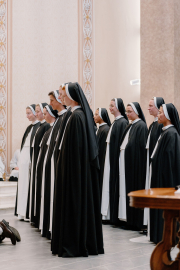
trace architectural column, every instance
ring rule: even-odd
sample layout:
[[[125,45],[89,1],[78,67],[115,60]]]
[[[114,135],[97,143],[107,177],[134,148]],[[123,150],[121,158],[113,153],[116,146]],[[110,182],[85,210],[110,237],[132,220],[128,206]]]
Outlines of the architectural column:
[[[5,1],[0,1],[0,155],[2,160],[5,165],[7,164],[7,2],[4,0]]]
[[[141,0],[141,93],[140,98],[141,104],[146,116],[148,124],[152,121],[152,117],[149,116],[147,109],[149,100],[154,96],[162,96],[167,104],[171,102],[176,106],[180,114],[180,85],[179,81],[180,67],[180,0]]]
[[[94,72],[93,68],[94,64],[94,54],[93,45],[94,41],[93,36],[93,0],[79,0],[79,17],[78,15],[79,21],[79,76],[78,80],[84,91],[88,101],[92,109],[94,109]]]

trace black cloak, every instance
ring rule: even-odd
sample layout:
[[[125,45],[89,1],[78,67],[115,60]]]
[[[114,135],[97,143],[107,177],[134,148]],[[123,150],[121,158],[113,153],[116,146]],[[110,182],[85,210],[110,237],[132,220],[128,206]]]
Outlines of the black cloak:
[[[148,136],[151,131],[150,137],[149,152],[149,159],[151,156],[157,141],[159,137],[162,132],[163,125],[158,123],[158,121],[154,122],[149,126]],[[161,97],[157,97],[153,99],[155,100],[154,101],[156,108],[161,109],[159,108],[163,105],[161,104],[165,104],[164,99]]]
[[[57,137],[56,142],[54,149],[54,166],[55,178],[56,176],[56,170],[58,170],[57,162],[60,150],[59,151],[59,146],[62,138],[65,127],[68,119],[72,113],[71,114],[71,109],[70,107],[64,115],[63,121],[62,121],[60,129]]]
[[[101,201],[102,191],[103,177],[104,171],[104,167],[106,151],[106,142],[107,134],[108,134],[111,123],[109,117],[107,110],[104,108],[98,108],[99,110],[99,114],[102,119],[106,124],[99,127],[97,134],[97,140],[99,155],[100,173],[99,179],[100,195],[100,203]]]
[[[73,83],[66,86],[66,92],[70,97],[81,105],[81,108],[76,109],[72,114],[68,121],[59,154],[57,175],[55,183],[55,189],[53,216],[52,239],[52,253],[62,257],[72,257],[93,255],[104,254],[103,244],[102,227],[100,210],[99,179],[99,175],[98,152],[93,118],[91,110],[83,92],[78,83]]]
[[[31,206],[30,208],[31,210],[28,216],[30,217],[30,221],[33,223],[35,223],[34,209],[35,189],[35,181],[36,169],[37,161],[40,149],[40,143],[43,137],[45,132],[50,128],[50,125],[46,122],[42,123],[40,123],[40,125],[35,135],[34,142],[34,147],[32,147],[32,143],[31,146],[31,148],[33,148],[32,164],[31,165],[31,175],[29,187],[29,193],[31,197],[31,198],[30,202],[28,199],[28,205],[27,203],[28,207],[31,200]],[[41,107],[40,105],[41,110],[47,105],[49,105],[46,103],[41,103]],[[32,184],[31,182],[32,180]],[[42,112],[43,114],[43,111]],[[29,210],[29,207],[28,208]]]
[[[126,195],[126,203],[127,225],[132,226],[142,230],[143,226],[143,210],[130,207],[129,204],[129,200],[128,193],[132,191],[144,189],[145,188],[146,172],[146,156],[147,158],[146,149],[146,143],[148,131],[144,115],[138,102],[133,102],[139,115],[140,120],[133,124],[128,125],[121,139],[120,147],[129,129],[131,128],[129,136],[128,142],[125,149],[125,173]],[[116,190],[119,198],[119,184]],[[118,181],[119,183],[119,178]]]
[[[27,127],[22,139],[21,146],[20,150],[22,150],[23,147],[27,137],[32,128],[33,128],[31,135],[30,141],[30,145],[31,145],[35,134],[36,134],[36,132],[40,125],[40,124],[39,120],[37,123],[33,125],[34,124],[32,124]],[[16,200],[15,205],[15,211],[14,213],[17,217],[17,206],[18,190],[18,183],[17,186]],[[28,106],[32,111],[31,107],[32,107],[34,111],[33,114],[35,111],[35,104],[31,104],[30,107]],[[30,146],[30,157],[32,160],[32,150]]]
[[[44,160],[46,153],[46,152],[48,148],[47,141],[51,132],[52,128],[52,125],[46,132],[43,137],[40,149],[37,166],[36,173],[36,195],[35,193],[36,198],[35,215],[35,227],[39,228],[40,215],[41,199],[41,194],[42,178],[43,168]]]
[[[151,188],[160,188],[175,187],[176,185],[180,185],[180,165],[179,167],[180,161],[180,131],[179,116],[177,110],[173,104],[166,104],[166,106],[171,122],[174,126],[170,127],[162,132],[161,137],[158,142],[158,146],[151,160],[152,167]],[[162,217],[163,210],[150,209],[150,241],[157,243],[162,240],[163,228],[164,221]]]
[[[118,216],[118,206],[119,198],[116,198],[115,193],[116,188],[118,188],[119,178],[119,162],[120,146],[120,142],[123,135],[124,131],[128,124],[128,119],[125,112],[125,109],[123,101],[121,98],[117,98],[118,106],[118,108],[120,112],[123,117],[117,120],[115,120],[112,129],[110,139],[110,147],[109,151],[110,161],[110,177],[109,181],[110,189],[110,223],[116,225],[119,223]]]
[[[45,168],[44,190],[44,214],[43,219],[42,236],[45,237],[50,238],[49,230],[50,220],[50,206],[51,186],[51,160],[54,149],[55,146],[58,133],[61,127],[62,122],[64,117],[64,115],[66,112],[66,110],[63,110],[63,114],[59,115],[53,127],[53,129],[49,147],[48,148],[46,163]]]
[[[44,159],[46,155],[46,152],[48,148],[47,141],[52,130],[53,126],[50,126],[50,127],[46,132],[43,137],[40,148],[40,150],[37,163],[36,176],[36,195],[35,193],[36,198],[35,217],[35,227],[39,228],[40,214],[40,210],[41,204],[40,206],[41,200],[41,193],[42,177],[43,169]],[[57,111],[52,109],[52,108],[49,104],[48,106],[52,114],[54,115],[55,119],[58,117]]]

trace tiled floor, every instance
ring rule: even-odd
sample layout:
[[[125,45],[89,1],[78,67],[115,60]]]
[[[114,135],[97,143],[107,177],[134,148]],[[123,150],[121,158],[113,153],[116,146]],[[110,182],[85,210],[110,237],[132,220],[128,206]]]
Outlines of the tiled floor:
[[[81,258],[60,258],[56,256],[52,256],[50,249],[50,242],[46,238],[42,238],[39,232],[27,222],[18,221],[12,214],[3,214],[0,211],[0,221],[4,218],[13,226],[18,229],[21,235],[22,241],[15,246],[12,245],[8,238],[0,245],[0,265],[1,269],[16,270],[34,270],[39,269],[47,270],[52,269],[69,270],[73,269],[80,270],[90,269],[95,270],[127,270],[131,269],[142,270],[150,270],[149,264],[150,256],[154,247],[154,245],[150,243],[146,244],[134,243],[129,241],[130,238],[141,236],[138,232],[124,230],[117,228],[113,228],[108,225],[103,225],[105,254],[98,256],[91,256],[87,258],[79,257]]]

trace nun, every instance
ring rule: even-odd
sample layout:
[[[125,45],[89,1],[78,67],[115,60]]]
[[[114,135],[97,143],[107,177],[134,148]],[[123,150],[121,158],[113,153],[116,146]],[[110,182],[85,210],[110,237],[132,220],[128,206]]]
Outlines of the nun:
[[[69,105],[67,108],[66,114],[65,112],[61,125],[61,126],[58,132],[54,149],[51,160],[51,186],[50,191],[51,189],[50,202],[50,218],[49,231],[51,235],[52,230],[52,226],[53,210],[54,190],[54,184],[56,175],[56,171],[60,168],[57,166],[57,162],[59,154],[59,145],[61,141],[63,135],[64,129],[68,120],[68,119],[72,113],[71,111],[71,107]],[[62,104],[65,105],[64,101],[62,98],[62,87],[64,87],[67,83],[60,85],[59,90],[59,97],[58,97],[61,101]]]
[[[175,187],[176,185],[180,185],[180,131],[180,127],[179,116],[177,110],[173,104],[169,103],[170,104],[164,104],[159,108],[158,123],[163,125],[163,131],[159,137],[153,152],[151,156],[150,175],[151,182],[150,184],[151,188],[160,188]],[[164,222],[162,217],[163,211],[159,210],[151,209],[150,212],[150,241],[157,243],[162,240],[163,228],[163,224]]]
[[[126,222],[125,225],[130,228],[135,229],[141,230],[143,227],[143,210],[130,207],[129,202],[128,193],[132,191],[144,189],[145,188],[146,170],[146,144],[148,131],[145,118],[141,108],[138,102],[133,102],[128,104],[126,108],[126,112],[128,119],[132,121],[127,127],[121,139],[120,145],[119,168],[119,205],[118,218],[122,221]]]
[[[44,189],[42,190],[41,205],[40,221],[39,228],[43,237],[47,237],[49,240],[50,238],[49,228],[50,224],[50,206],[51,184],[51,160],[55,145],[57,136],[63,119],[66,112],[67,111],[59,98],[59,90],[56,90],[49,93],[50,103],[53,109],[58,111],[58,117],[55,122],[51,131],[51,133],[47,141],[48,149],[46,152],[44,167],[43,177],[44,185]]]
[[[115,119],[110,128],[108,134],[106,141],[107,145],[106,147],[106,151],[104,169],[102,189],[102,196],[101,209],[102,219],[111,223],[111,224],[118,225],[118,198],[115,197],[115,191],[117,187],[119,176],[119,168],[118,163],[120,148],[120,141],[122,137],[124,131],[128,124],[128,119],[125,113],[125,109],[123,101],[121,98],[115,98],[111,100],[109,108],[112,115],[114,115]],[[116,208],[113,207],[116,205]]]
[[[51,107],[50,105],[46,105],[43,110],[44,118],[46,122],[50,125],[50,127],[45,133],[39,145],[40,149],[39,151],[39,155],[37,160],[37,164],[35,178],[35,196],[34,209],[35,223],[35,227],[38,228],[39,228],[40,213],[41,199],[41,189],[44,190],[44,181],[43,182],[43,189],[42,186],[42,178],[45,179],[42,176],[43,172],[44,172],[43,167],[45,167],[45,162],[44,162],[46,154],[48,147],[47,142],[51,132],[56,119],[57,119],[58,115],[58,112]]]
[[[49,123],[46,122],[44,118],[43,110],[47,103],[40,103],[36,105],[36,110],[35,108],[36,114],[36,118],[40,121],[40,125],[37,130],[35,135],[31,146],[33,149],[32,161],[31,166],[31,175],[29,189],[30,194],[28,203],[29,205],[29,216],[26,218],[30,218],[30,222],[35,224],[34,208],[35,188],[35,181],[36,169],[37,161],[40,149],[40,143],[44,135],[44,134],[50,127]]]
[[[33,139],[37,130],[41,123],[37,120],[36,115],[35,108],[35,104],[31,104],[33,105],[29,105],[26,109],[26,113],[28,120],[32,122],[32,124],[28,126],[26,130],[22,139],[20,156],[19,161],[19,177],[18,181],[17,198],[17,211],[18,219],[22,220],[26,219],[28,209],[27,206],[28,196],[28,192],[30,176],[30,168],[32,156],[32,149],[31,147]]]
[[[67,106],[71,106],[72,113],[68,120],[59,146],[60,150],[57,163],[59,168],[55,183],[54,205],[51,248],[53,254],[58,254],[59,257],[73,257],[103,254],[104,252],[103,244],[102,227],[100,209],[99,178],[99,165],[97,144],[92,113],[86,98],[79,84],[77,83],[70,83],[63,87],[63,98]]]
[[[100,173],[99,183],[100,191],[100,199],[101,201],[102,191],[102,186],[104,170],[104,166],[106,150],[106,141],[107,135],[109,131],[111,124],[107,110],[104,108],[98,108],[95,112],[94,117],[95,123],[98,124],[99,124],[99,128],[96,133],[97,137],[98,150],[99,155]]]
[[[154,118],[154,119],[153,123],[149,126],[148,135],[146,146],[147,152],[147,156],[146,175],[146,181],[145,188],[148,189],[150,188],[149,181],[149,170],[150,158],[151,156],[157,141],[159,137],[162,132],[162,129],[163,125],[158,123],[158,115],[160,107],[165,103],[163,98],[161,97],[153,97],[149,102],[149,106],[148,108],[149,114],[153,116]],[[149,235],[149,227],[148,223],[149,219],[149,210],[150,209],[146,208],[144,210],[144,225],[148,225],[148,237]]]

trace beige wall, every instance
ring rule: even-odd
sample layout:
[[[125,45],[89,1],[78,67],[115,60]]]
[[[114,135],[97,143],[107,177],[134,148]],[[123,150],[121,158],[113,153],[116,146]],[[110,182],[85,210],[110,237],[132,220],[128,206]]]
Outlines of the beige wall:
[[[47,93],[58,88],[62,82],[78,80],[78,1],[72,0],[55,0],[51,1],[47,0],[13,0],[12,5],[12,91],[12,154],[20,145],[21,139],[26,127],[30,124],[26,118],[25,111],[26,106],[31,103],[48,102],[48,98]]]
[[[180,113],[180,89],[179,85],[180,63],[180,0],[147,0],[145,1],[141,1],[141,103],[144,110],[147,108],[149,100],[154,96],[160,96],[164,97],[166,103],[174,103]],[[153,121],[146,111],[146,117],[149,123]]]
[[[100,107],[108,107],[110,100],[115,97],[123,98],[125,106],[128,102],[140,100],[140,86],[130,86],[130,80],[135,79],[140,79],[140,0],[131,1],[133,0],[94,0],[94,15],[95,55],[95,108]]]

